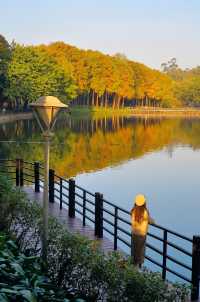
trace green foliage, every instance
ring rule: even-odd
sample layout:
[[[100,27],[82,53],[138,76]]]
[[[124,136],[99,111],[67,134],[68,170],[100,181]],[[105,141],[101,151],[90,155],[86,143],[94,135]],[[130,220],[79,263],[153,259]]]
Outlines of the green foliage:
[[[8,99],[22,104],[25,102],[32,102],[36,101],[39,96],[44,95],[52,95],[56,96],[60,98],[65,102],[76,95],[76,88],[69,74],[68,74],[63,67],[57,64],[53,57],[50,57],[47,53],[40,49],[32,46],[28,47],[18,45],[14,45],[12,51],[12,55],[10,63],[8,67],[7,75],[8,87],[4,90],[4,94],[6,95]]]
[[[100,52],[89,50],[85,51],[61,42],[57,42],[49,45],[31,46],[24,46],[13,43],[11,49],[11,57],[6,74],[6,85],[3,85],[5,95],[14,107],[26,104],[37,99],[40,95],[54,95],[64,100],[71,99],[73,104],[78,105],[96,106],[118,108],[127,105],[158,106],[165,106],[166,95],[172,98],[171,84],[172,80],[158,71],[151,69],[144,65],[128,60],[124,55],[118,54],[114,56],[105,55]],[[173,100],[169,105],[173,107]],[[6,42],[2,44],[6,45]]]
[[[0,36],[0,96],[2,99],[2,94],[3,90],[6,86],[7,85],[6,81],[7,73],[8,64],[10,59],[11,53],[10,46],[8,42],[6,40],[1,34]]]
[[[42,271],[42,267],[40,258],[36,256],[28,256],[20,252],[17,245],[12,241],[8,239],[6,235],[0,235],[0,302],[15,301],[30,301],[28,302],[47,301],[67,302],[72,301],[66,297],[66,292],[58,288],[50,282],[50,279],[43,275]],[[78,301],[78,299],[72,299],[74,301]],[[79,301],[85,302],[80,299]]]
[[[54,95],[60,98],[64,101],[72,100],[72,105],[81,105],[101,107],[111,107],[114,109],[126,106],[162,107],[193,106],[199,105],[199,67],[192,69],[183,70],[178,66],[176,58],[173,58],[166,63],[161,64],[163,73],[136,62],[128,60],[124,54],[117,54],[113,56],[105,55],[100,52],[89,50],[85,51],[61,42],[52,43],[48,45],[32,46],[25,46],[14,43],[10,46],[3,36],[0,35],[0,93],[10,101],[11,107],[27,106],[28,102],[34,102],[39,97],[43,95]]]
[[[14,189],[13,189],[11,181],[8,181],[6,177],[1,175],[0,180],[0,202],[1,206],[0,215],[0,231],[5,229],[9,229],[10,228],[12,223],[13,215],[16,215],[18,211],[18,200],[22,200],[23,196],[25,195],[21,193],[21,192]]]
[[[187,294],[187,288],[181,285],[169,284],[163,282],[159,274],[147,271],[141,272],[137,271],[131,264],[130,259],[125,257],[118,253],[114,252],[107,254],[102,253],[99,248],[98,242],[90,241],[84,237],[68,233],[64,226],[60,225],[57,220],[50,218],[49,223],[48,258],[48,275],[54,285],[69,293],[74,297],[78,296],[88,301],[111,301],[115,302],[132,301],[144,302],[163,301],[185,301]],[[9,228],[4,229],[8,232],[15,234],[18,245],[32,259],[40,254],[40,237],[42,225],[41,222],[41,210],[36,203],[27,202],[25,198],[20,198],[16,203],[12,202],[13,211],[12,216],[12,223],[8,224]],[[4,193],[2,193],[0,203],[0,211],[2,206],[4,197]],[[21,270],[18,265],[14,265],[14,269],[19,271],[19,275]],[[18,260],[17,264],[22,264]],[[7,191],[7,195],[11,194]]]
[[[180,99],[184,107],[185,106],[200,106],[200,75],[197,75],[193,76],[189,76],[184,79],[176,84],[175,91],[178,99],[179,98]]]
[[[166,63],[162,63],[161,67],[164,73],[165,73],[171,78],[174,80],[174,85],[173,93],[176,100],[179,100],[179,105],[184,106],[190,106],[199,107],[200,103],[200,68],[199,66],[195,68],[191,69],[187,69],[183,70],[177,65],[176,58],[172,58],[171,60]]]

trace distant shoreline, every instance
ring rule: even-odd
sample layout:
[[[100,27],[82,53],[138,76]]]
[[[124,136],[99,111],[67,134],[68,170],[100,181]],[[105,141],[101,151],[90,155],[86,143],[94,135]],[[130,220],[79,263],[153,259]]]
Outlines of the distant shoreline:
[[[0,113],[0,124],[8,123],[20,120],[25,120],[32,119],[33,117],[33,116],[32,112],[29,112],[25,113]]]
[[[132,109],[125,108],[127,109],[117,109],[113,110],[110,108],[107,109],[86,107],[71,107],[71,113],[72,117],[77,118],[86,118],[90,117],[99,118],[115,116],[127,116],[131,117],[131,116],[147,118],[150,117],[169,117],[196,118],[200,118],[200,109],[187,109],[183,108],[171,109],[166,109],[161,108],[157,109],[150,109],[142,108]],[[33,118],[32,112],[28,112],[14,113],[8,112],[10,113],[0,113],[0,124],[8,123],[21,120],[28,120]]]
[[[110,108],[104,109],[106,108],[88,107],[83,107],[79,106],[81,107],[72,107],[71,109],[72,115],[76,116],[89,115],[96,117],[105,116],[119,115],[138,116],[151,117],[151,116],[172,117],[200,117],[200,109],[189,108],[136,108],[132,108],[114,109]]]

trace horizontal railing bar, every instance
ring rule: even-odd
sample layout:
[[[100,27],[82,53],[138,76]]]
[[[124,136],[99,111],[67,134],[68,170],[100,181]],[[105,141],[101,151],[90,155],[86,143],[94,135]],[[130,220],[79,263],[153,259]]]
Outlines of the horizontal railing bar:
[[[125,230],[119,226],[118,225],[117,229],[122,232],[129,236],[131,236],[131,233]]]
[[[76,204],[83,208],[83,205],[79,202],[76,200],[75,199],[75,204]]]
[[[60,200],[60,197],[55,194],[54,196],[56,199]]]
[[[86,210],[92,214],[95,215],[95,212],[93,211],[89,208],[85,207]]]
[[[94,197],[95,197],[95,194],[92,193],[81,187],[77,185],[75,185],[75,187],[81,190],[86,192],[88,194]]]
[[[58,192],[59,194],[60,192],[60,190],[54,187],[54,190]]]
[[[185,269],[189,269],[188,270],[192,271],[192,267],[189,266],[180,261],[169,255],[166,255],[166,259],[167,258],[173,262],[185,268]]]
[[[119,236],[117,236],[117,240],[118,239],[129,247],[131,248],[131,244],[124,239]]]
[[[34,176],[27,173],[24,173],[24,176],[28,176],[34,178]]]
[[[145,258],[149,261],[153,263],[161,268],[163,268],[163,265],[158,262],[149,256],[145,255]]]
[[[34,180],[27,177],[28,178],[24,177],[25,182],[27,180],[30,182],[35,183]]]
[[[24,172],[26,170],[34,172],[34,169],[31,169],[25,166],[24,167]]]
[[[90,200],[86,198],[85,197],[85,201],[94,206],[95,206],[95,203]]]
[[[108,229],[104,226],[103,225],[103,230],[104,230],[110,234],[110,235],[114,236],[114,233]]]
[[[12,171],[4,170],[2,171],[0,168],[0,173],[9,173],[13,174],[17,172],[16,171]]]
[[[77,196],[81,198],[82,200],[83,198],[83,196],[75,192],[75,196]]]
[[[69,183],[70,182],[66,179],[62,177],[57,175],[56,173],[55,176],[56,177],[65,182]]]
[[[2,167],[7,168],[16,168],[16,166],[12,166],[3,164]]]
[[[129,225],[130,226],[131,226],[131,222],[126,220],[118,215],[117,218],[121,221]]]
[[[86,218],[90,221],[94,223],[96,222],[88,216],[86,214],[85,217]]]
[[[24,179],[25,181],[31,183],[35,183],[33,181],[26,179]]]
[[[190,283],[192,283],[192,281],[183,275],[177,272],[176,272],[173,270],[167,267],[166,266],[166,270],[171,273],[186,281]]]
[[[104,208],[103,207],[103,211],[114,217],[115,216],[114,213],[113,213],[108,210]]]
[[[62,191],[62,195],[68,198],[69,198],[69,195],[68,195],[63,192]]]
[[[117,206],[114,204],[105,199],[103,199],[103,201],[113,207],[119,208],[117,209],[119,210],[129,215],[130,215],[130,212],[118,206]]]
[[[26,164],[28,164],[33,166],[35,164],[32,162],[26,161],[22,161]]]
[[[166,230],[167,232],[180,238],[190,242],[192,243],[192,239],[186,236],[181,234],[174,231],[161,226],[156,224],[149,224],[152,226],[160,229],[164,231]]]
[[[69,188],[65,187],[62,183],[62,188],[68,191],[69,191]]]
[[[110,225],[114,227],[114,223],[113,223],[104,217],[103,216],[103,221],[104,221]]]
[[[149,232],[148,231],[147,235],[158,240],[162,242],[164,241],[163,238],[160,237],[156,235]]]
[[[79,213],[81,215],[83,215],[83,213],[77,209],[75,207],[75,211]]]
[[[189,252],[175,244],[169,241],[167,241],[167,244],[172,247],[176,249],[177,250],[178,250],[183,253],[191,257],[192,257],[192,253]]]
[[[163,255],[163,251],[162,251],[148,243],[146,243],[146,247],[147,247],[161,255]]]

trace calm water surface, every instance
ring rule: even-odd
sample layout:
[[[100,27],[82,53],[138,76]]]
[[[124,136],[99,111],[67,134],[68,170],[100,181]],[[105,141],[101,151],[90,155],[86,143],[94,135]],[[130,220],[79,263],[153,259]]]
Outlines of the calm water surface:
[[[157,118],[113,117],[111,118],[89,119],[62,119],[57,123],[55,134],[51,146],[51,166],[56,169],[57,174],[68,178],[73,176],[78,184],[93,192],[102,192],[105,198],[128,210],[132,209],[134,196],[139,193],[145,193],[150,211],[157,223],[186,235],[200,234],[200,154],[200,119],[172,118],[165,119]],[[43,144],[39,129],[34,121],[21,121],[8,124],[0,124],[0,157],[8,157],[12,158],[21,157],[31,160],[43,160]]]
[[[63,119],[58,122],[51,148],[51,164],[56,170],[58,174],[67,177],[75,177],[78,184],[89,189],[93,192],[97,191],[103,193],[105,198],[127,209],[132,209],[134,195],[141,192],[147,196],[148,205],[152,215],[158,223],[186,234],[191,235],[200,233],[200,221],[199,217],[200,207],[200,119],[171,119],[113,117],[108,118],[88,120],[74,119],[67,120]],[[34,121],[21,121],[8,124],[0,124],[0,157],[9,157],[14,158],[21,156],[30,160],[43,160],[43,144],[39,129]]]

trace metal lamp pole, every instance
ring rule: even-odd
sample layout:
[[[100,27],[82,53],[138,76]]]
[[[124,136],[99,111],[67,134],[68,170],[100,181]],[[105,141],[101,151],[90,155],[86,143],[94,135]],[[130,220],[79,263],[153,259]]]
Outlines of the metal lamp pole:
[[[49,174],[49,168],[50,148],[50,135],[49,131],[48,131],[44,133],[45,146],[44,151],[44,164],[45,162],[44,171],[44,182],[43,201],[43,221],[42,248],[42,257],[45,264],[47,261],[47,257],[48,237],[48,194]]]
[[[52,135],[51,131],[55,124],[57,116],[60,110],[69,107],[58,100],[56,97],[50,96],[43,96],[38,99],[36,103],[29,104],[32,108],[39,125],[43,133],[45,142],[44,159],[44,179],[43,202],[43,209],[42,214],[43,218],[42,241],[42,258],[45,265],[47,262],[48,238],[48,206],[49,196],[48,192],[49,182],[49,171],[50,143],[50,139]]]

